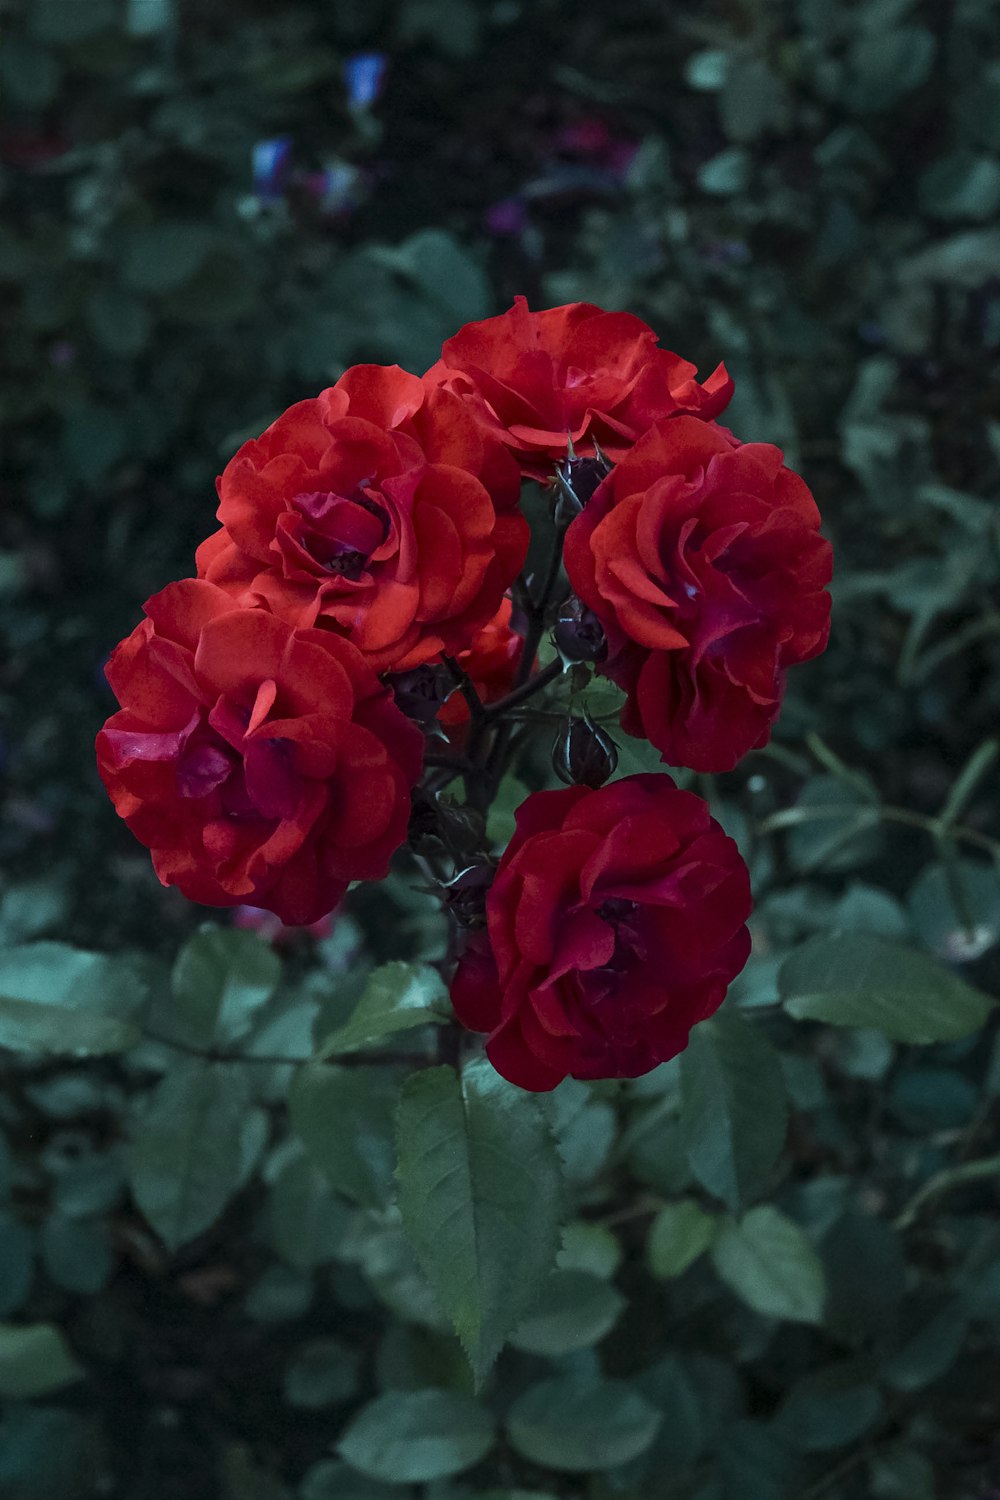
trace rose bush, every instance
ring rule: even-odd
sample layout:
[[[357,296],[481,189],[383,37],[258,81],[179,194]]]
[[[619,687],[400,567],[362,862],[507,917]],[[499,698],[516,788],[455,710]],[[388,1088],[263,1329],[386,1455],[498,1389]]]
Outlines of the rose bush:
[[[684,1049],[691,1026],[714,1012],[749,955],[750,879],[735,843],[723,833],[701,798],[677,788],[666,774],[631,776],[595,791],[582,786],[530,795],[518,811],[516,832],[503,856],[487,899],[487,931],[474,936],[458,967],[451,992],[457,1018],[470,1029],[489,1033],[485,1050],[497,1072],[525,1089],[550,1090],[568,1075],[583,1079],[639,1076]]]
[[[648,739],[670,764],[707,772],[730,770],[748,751],[766,743],[782,700],[786,669],[823,651],[829,632],[831,547],[819,533],[819,514],[805,482],[783,465],[781,451],[769,444],[741,444],[715,425],[679,416],[652,428],[609,474],[568,530],[564,558],[573,589],[600,620],[608,640],[607,656],[598,668],[629,694],[621,725],[630,734]]]
[[[443,345],[442,358],[424,377],[466,398],[487,431],[499,437],[517,458],[526,476],[548,479],[554,463],[566,459],[568,439],[578,455],[592,456],[597,444],[608,456],[619,457],[657,420],[677,412],[690,412],[706,420],[718,416],[729,400],[734,386],[722,364],[701,385],[696,381],[696,366],[658,345],[656,334],[641,319],[625,312],[607,312],[586,302],[532,312],[524,297],[517,297],[512,308],[502,315],[467,325]]]
[[[528,526],[516,510],[519,475],[502,446],[481,428],[463,402],[447,391],[430,388],[398,367],[360,366],[348,371],[335,386],[286,410],[259,438],[243,444],[218,481],[220,529],[197,549],[198,574],[249,606],[262,605],[293,625],[326,628],[351,640],[377,670],[403,671],[428,661],[441,652],[462,649],[495,612],[524,559]]]
[[[266,611],[237,608],[227,594],[204,580],[173,583],[146,603],[146,618],[111,656],[106,675],[122,707],[98,734],[98,768],[116,809],[139,840],[151,850],[157,876],[193,900],[216,906],[251,905],[267,908],[288,924],[312,924],[332,909],[352,880],[381,878],[407,830],[411,786],[421,773],[422,737],[399,711],[358,650],[328,631],[295,628]]]

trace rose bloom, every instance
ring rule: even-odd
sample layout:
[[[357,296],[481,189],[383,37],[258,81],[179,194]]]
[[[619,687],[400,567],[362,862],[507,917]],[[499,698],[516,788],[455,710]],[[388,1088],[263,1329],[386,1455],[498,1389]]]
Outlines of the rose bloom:
[[[214,906],[254,905],[272,911],[289,926],[315,923],[335,906],[352,880],[381,878],[406,834],[412,786],[420,775],[423,743],[421,733],[396,709],[390,695],[355,647],[329,632],[295,628],[265,611],[236,608],[228,595],[205,581],[187,580],[170,585],[146,603],[146,618],[112,654],[106,674],[122,708],[109,719],[97,739],[98,768],[116,809],[139,840],[151,850],[157,877],[195,901]]]
[[[487,896],[487,930],[473,937],[451,984],[457,1018],[470,1029],[489,1033],[485,1051],[499,1074],[527,1090],[548,1091],[568,1075],[583,1079],[639,1076],[684,1049],[692,1025],[715,1012],[749,955],[750,939],[745,923],[751,908],[749,876],[735,843],[723,833],[701,798],[677,788],[667,774],[631,776],[594,791],[582,786],[531,794],[517,812],[517,828]]]
[[[635,315],[605,311],[589,303],[574,303],[534,313],[520,295],[508,313],[466,325],[443,345],[442,358],[424,377],[427,382],[445,386],[473,403],[484,427],[508,445],[527,476],[549,478],[555,462],[566,459],[570,438],[577,456],[595,456],[595,443],[612,458],[623,454],[655,421],[677,412],[690,412],[705,419],[714,418],[729,402],[734,384],[721,363],[703,385],[696,381],[696,366],[659,346],[653,330]]]
[[[528,525],[516,509],[520,493],[517,468],[498,440],[487,434],[458,396],[430,387],[398,367],[357,366],[319,396],[293,405],[260,436],[242,445],[218,481],[220,529],[197,549],[198,573],[246,605],[262,605],[292,625],[327,629],[350,640],[377,670],[403,671],[464,646],[495,612],[523,562],[528,542]]]
[[[511,628],[512,604],[511,599],[504,599],[494,618],[478,632],[467,649],[457,654],[456,660],[471,680],[483,703],[492,703],[503,697],[512,689],[524,642],[523,637]],[[437,716],[440,723],[449,728],[466,725],[470,718],[469,707],[461,692],[455,690],[441,707]]]
[[[770,444],[740,444],[721,428],[684,416],[657,424],[611,472],[567,531],[564,560],[573,589],[604,625],[609,653],[599,668],[629,694],[621,725],[630,734],[650,740],[668,763],[706,772],[728,771],[751,749],[766,745],[783,696],[786,669],[823,651],[829,631],[832,547],[819,533],[820,515],[805,482],[783,465],[781,451]]]

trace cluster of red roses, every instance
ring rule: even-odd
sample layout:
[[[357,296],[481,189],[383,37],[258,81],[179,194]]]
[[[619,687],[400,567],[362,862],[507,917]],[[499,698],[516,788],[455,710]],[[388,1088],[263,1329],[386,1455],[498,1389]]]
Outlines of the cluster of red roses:
[[[158,878],[204,904],[265,906],[289,923],[311,923],[332,908],[352,880],[381,878],[408,831],[412,791],[422,776],[427,711],[414,713],[401,686],[442,660],[488,703],[531,670],[508,592],[522,573],[530,534],[519,508],[521,478],[550,481],[558,465],[578,511],[565,534],[564,562],[578,618],[590,612],[598,670],[626,691],[622,728],[653,743],[669,764],[722,772],[769,738],[788,666],[821,652],[828,633],[830,554],[810,492],[770,444],[742,444],[715,421],[733,391],[724,366],[700,384],[693,366],[663,348],[641,320],[581,303],[533,314],[521,298],[507,314],[462,328],[422,379],[395,367],[357,366],[316,398],[297,403],[232,458],[218,483],[220,529],[197,549],[197,578],[171,584],[147,603],[144,620],[111,657],[107,676],[122,706],[97,738],[100,773],[119,813],[151,852]],[[459,1021],[490,1034],[486,1049],[499,1072],[527,1088],[549,1089],[563,1077],[636,1076],[683,1048],[691,1024],[714,1011],[748,955],[749,880],[738,852],[701,802],[661,774],[528,796],[486,897],[485,926],[471,933],[452,985]],[[429,711],[454,726],[466,711],[460,695]],[[487,754],[504,733],[499,723],[485,736]]]

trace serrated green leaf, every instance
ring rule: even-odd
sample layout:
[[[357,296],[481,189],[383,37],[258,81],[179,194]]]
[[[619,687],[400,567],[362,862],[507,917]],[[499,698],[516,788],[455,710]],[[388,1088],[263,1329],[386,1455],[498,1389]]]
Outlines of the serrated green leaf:
[[[512,1448],[529,1461],[572,1473],[615,1468],[637,1457],[655,1440],[662,1416],[635,1390],[617,1381],[563,1379],[543,1382],[528,1388],[515,1400],[507,1416],[507,1433]]]
[[[790,953],[779,972],[779,990],[786,1010],[795,1018],[822,1021],[832,1025],[870,1027],[895,1040],[917,1044],[958,1039],[982,1027],[994,1005],[993,999],[962,981],[924,955],[873,934],[854,930],[816,938]]]
[[[242,1128],[251,1098],[245,1068],[184,1057],[176,1061],[148,1101],[134,1132],[128,1172],[137,1205],[166,1244],[173,1251],[212,1224],[238,1185],[242,1161]]]
[[[395,961],[382,966],[371,974],[356,1008],[348,1020],[325,1038],[317,1052],[317,1061],[339,1054],[346,1054],[380,1044],[394,1034],[426,1024],[437,1024],[448,1020],[447,991],[438,972],[428,966]]]
[[[734,1209],[765,1188],[783,1144],[787,1125],[785,1086],[778,1057],[757,1023],[744,1019],[739,1013],[724,1011],[694,1027],[687,1050],[681,1056],[682,1111],[681,1122],[690,1167],[702,1185]]]
[[[372,1478],[399,1484],[425,1483],[455,1475],[480,1461],[494,1444],[494,1426],[490,1414],[473,1398],[443,1390],[430,1389],[410,1392],[388,1391],[361,1409],[352,1420],[337,1445],[337,1450],[355,1469]]]
[[[805,1323],[819,1323],[822,1318],[826,1291],[823,1267],[810,1241],[794,1222],[772,1206],[760,1206],[747,1212],[740,1221],[730,1220],[722,1225],[711,1249],[712,1261],[720,1277],[743,1302],[762,1315]]]
[[[394,1122],[399,1096],[399,1079],[390,1069],[377,1067],[350,1068],[311,1063],[297,1073],[289,1095],[291,1124],[302,1140],[313,1163],[340,1193],[363,1206],[380,1207],[391,1197],[395,1159]]]
[[[399,1115],[399,1199],[404,1228],[442,1308],[446,1311],[460,1337],[478,1381],[482,1381],[508,1334],[530,1310],[557,1255],[562,1182],[555,1147],[536,1100],[501,1079],[483,1057],[466,1064],[460,1078],[447,1066],[414,1073],[405,1084]]]
[[[719,1223],[716,1217],[705,1212],[695,1200],[689,1198],[668,1204],[658,1213],[651,1227],[647,1244],[647,1258],[651,1272],[655,1276],[666,1279],[680,1275],[712,1244]]]
[[[60,1330],[51,1323],[36,1323],[24,1325],[0,1324],[0,1396],[10,1399],[31,1399],[63,1388],[82,1378],[84,1371],[66,1342]]]

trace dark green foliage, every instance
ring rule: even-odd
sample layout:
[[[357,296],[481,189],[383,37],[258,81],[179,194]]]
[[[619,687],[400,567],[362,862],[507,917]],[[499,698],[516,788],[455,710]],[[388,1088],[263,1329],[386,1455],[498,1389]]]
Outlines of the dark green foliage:
[[[1000,1487],[1000,1238],[997,1227],[1000,945],[1000,811],[996,742],[1000,692],[1000,231],[1000,13],[992,0],[774,0],[774,4],[437,0],[13,0],[0,50],[0,302],[3,312],[0,753],[4,806],[0,829],[0,1497],[11,1500],[841,1500],[985,1500]],[[405,859],[383,887],[357,890],[327,937],[296,936],[281,951],[164,891],[99,791],[90,744],[112,703],[100,667],[151,592],[192,571],[193,547],[214,527],[214,477],[240,442],[360,358],[423,368],[462,321],[500,310],[523,290],[537,306],[579,298],[637,311],[705,374],[724,357],[738,383],[727,420],[742,437],[779,442],[815,491],[837,554],[833,640],[826,656],[795,675],[773,746],[715,782],[692,778],[748,857],[755,884],[754,955],[728,1001],[680,1060],[635,1083],[566,1084],[539,1101],[442,1052],[449,1004],[430,967],[444,952],[436,906]],[[389,55],[385,96],[371,108],[348,105],[343,62],[374,47]],[[292,141],[292,179],[267,202],[253,192],[253,145],[286,134]],[[543,754],[506,780],[488,826],[501,847],[526,790],[553,783]],[[620,695],[603,683],[572,708],[605,725]],[[624,740],[616,774],[660,769],[645,745]],[[621,149],[616,162],[578,144],[597,120]],[[322,170],[351,186],[339,208],[315,192]],[[524,227],[505,232],[488,210],[517,197]]]

